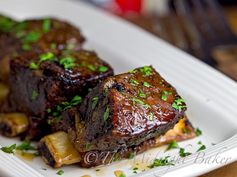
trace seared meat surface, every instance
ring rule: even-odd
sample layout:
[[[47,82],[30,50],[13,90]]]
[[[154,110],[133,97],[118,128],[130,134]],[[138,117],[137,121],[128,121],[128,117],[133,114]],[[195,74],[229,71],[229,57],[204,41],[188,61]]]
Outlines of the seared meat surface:
[[[9,61],[13,56],[20,55],[23,53],[31,51],[35,53],[40,53],[49,51],[64,50],[77,50],[81,49],[81,46],[84,41],[84,38],[81,34],[79,30],[70,24],[66,22],[55,19],[49,18],[34,20],[28,20],[20,22],[16,22],[4,16],[0,16],[0,65],[3,67],[0,71],[0,80],[7,82],[9,73]]]
[[[34,125],[33,131],[37,131],[37,125],[41,125],[54,123],[60,122],[62,111],[79,104],[82,98],[87,94],[89,89],[94,87],[103,79],[109,76],[113,75],[113,70],[107,63],[102,60],[93,52],[82,50],[78,51],[73,51],[47,52],[39,55],[36,53],[29,53],[17,57],[11,60],[10,67],[11,68],[10,75],[10,91],[9,102],[11,108],[15,108],[15,111],[26,113],[30,117],[34,118],[34,121],[29,121]],[[48,117],[52,117],[49,121]]]
[[[75,114],[75,122],[71,123],[67,120],[69,126],[74,125],[69,130],[69,134],[79,152],[86,152],[92,150],[106,151],[117,150],[137,145],[150,139],[161,135],[165,133],[175,125],[184,115],[186,108],[184,101],[178,94],[176,90],[157,73],[153,67],[149,66],[145,66],[134,70],[127,73],[107,78],[102,82],[87,95],[82,104]]]

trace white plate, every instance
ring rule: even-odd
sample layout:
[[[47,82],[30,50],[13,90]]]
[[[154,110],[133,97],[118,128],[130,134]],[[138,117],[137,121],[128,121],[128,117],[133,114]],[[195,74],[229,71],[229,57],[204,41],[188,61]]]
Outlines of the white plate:
[[[189,118],[193,124],[203,130],[203,136],[179,144],[182,146],[188,146],[186,149],[192,152],[196,151],[198,147],[197,142],[200,140],[207,145],[207,149],[200,153],[195,153],[187,158],[177,161],[174,167],[155,168],[138,174],[142,176],[192,176],[199,175],[237,160],[237,89],[236,83],[215,70],[177,49],[128,23],[117,18],[81,3],[77,2],[58,0],[23,0],[19,1],[9,0],[0,0],[0,12],[8,14],[20,19],[32,17],[53,16],[68,20],[80,27],[88,40],[88,46],[96,50],[100,56],[110,63],[115,68],[116,73],[125,72],[133,68],[151,64],[171,83],[177,88],[179,92],[186,100],[188,104],[188,114]],[[63,177],[78,177],[84,175],[113,177],[115,169],[124,171],[127,176],[134,176],[132,169],[134,162],[143,160],[148,164],[156,157],[171,155],[172,157],[178,157],[178,150],[163,153],[165,146],[148,151],[132,160],[126,160],[104,167],[100,167],[100,172],[95,171],[99,168],[91,169],[81,169],[75,165],[62,168],[65,172]],[[15,156],[0,152],[0,176],[34,177],[47,176],[56,176],[56,170],[46,166],[39,157],[32,162],[24,162]],[[4,146],[14,143],[21,143],[17,140],[0,137],[0,144]],[[47,168],[47,170],[42,170],[42,168]],[[214,147],[212,143],[216,144]]]

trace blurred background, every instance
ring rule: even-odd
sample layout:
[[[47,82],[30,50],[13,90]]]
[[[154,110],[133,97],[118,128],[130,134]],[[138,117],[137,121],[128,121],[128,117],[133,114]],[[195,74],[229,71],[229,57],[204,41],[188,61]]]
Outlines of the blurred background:
[[[237,6],[237,0],[157,0],[84,0],[85,2],[90,3],[103,9],[109,12],[117,15],[137,25],[155,35],[163,39],[194,56],[211,66],[216,68],[233,79],[237,80]]]

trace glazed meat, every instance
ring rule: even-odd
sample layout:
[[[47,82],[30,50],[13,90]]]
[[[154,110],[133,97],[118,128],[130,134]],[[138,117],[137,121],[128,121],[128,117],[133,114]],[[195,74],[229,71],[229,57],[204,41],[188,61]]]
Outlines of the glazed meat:
[[[15,108],[15,111],[24,113],[30,116],[30,128],[35,132],[31,133],[34,138],[38,133],[34,133],[39,130],[38,126],[46,128],[48,123],[49,124],[59,123],[61,119],[61,112],[73,106],[80,104],[82,98],[87,94],[90,89],[94,87],[103,79],[109,76],[113,75],[113,70],[107,63],[102,60],[93,52],[83,50],[77,51],[65,51],[55,52],[57,53],[49,52],[43,53],[39,55],[35,53],[29,53],[17,57],[10,61],[10,86],[9,107]],[[49,121],[48,117],[52,117]],[[41,129],[40,131],[44,133]]]
[[[81,49],[81,46],[84,41],[84,38],[81,34],[79,30],[70,24],[66,22],[55,19],[49,18],[34,20],[28,20],[20,22],[16,22],[4,16],[0,16],[0,66],[2,67],[0,71],[0,80],[7,82],[9,73],[9,61],[12,56],[20,55],[26,52],[32,51],[35,53],[40,53],[49,51],[62,50],[77,50]]]
[[[65,121],[67,126],[71,127],[68,132],[71,138],[79,152],[85,152],[93,150],[106,151],[113,151],[138,145],[152,138],[162,135],[174,127],[174,126],[184,115],[186,108],[184,101],[178,94],[176,90],[157,73],[153,67],[149,66],[145,66],[134,70],[127,73],[107,78],[102,82],[88,94],[79,108],[74,114],[74,123],[72,117],[71,117],[70,121]],[[65,116],[66,118],[70,116]]]

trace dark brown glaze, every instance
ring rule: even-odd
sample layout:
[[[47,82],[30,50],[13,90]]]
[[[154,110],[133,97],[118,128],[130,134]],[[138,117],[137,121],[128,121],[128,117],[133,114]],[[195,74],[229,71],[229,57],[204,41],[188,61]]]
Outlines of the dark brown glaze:
[[[0,80],[7,82],[9,73],[9,62],[12,56],[20,55],[26,52],[32,51],[35,53],[40,53],[49,51],[66,50],[80,50],[82,45],[85,40],[80,31],[76,28],[70,24],[66,22],[51,18],[40,19],[34,20],[28,20],[20,22],[16,22],[12,21],[6,19],[1,21],[1,15],[0,17],[0,65],[4,67],[0,71]],[[11,27],[4,27],[9,26]],[[1,32],[3,28],[2,33]]]
[[[93,52],[82,50],[79,51],[72,51],[69,53],[64,51],[53,53],[52,52],[39,55],[35,53],[29,53],[19,56],[12,60],[10,65],[11,69],[10,76],[10,101],[11,108],[14,107],[17,111],[25,113],[29,116],[37,117],[41,121],[53,116],[53,123],[60,123],[60,111],[56,119],[53,115],[53,112],[56,112],[58,105],[68,102],[76,96],[84,97],[88,92],[89,88],[95,87],[100,81],[109,76],[113,75],[113,70],[107,63],[102,60]],[[66,69],[64,65],[60,64],[60,61],[68,57],[73,58],[75,67]],[[51,61],[40,62],[41,56],[46,54],[53,55],[53,60]],[[37,69],[32,69],[31,66],[32,62],[40,65]],[[103,67],[107,70],[100,71],[99,67]],[[32,121],[30,122],[34,123],[36,122]]]
[[[84,100],[77,113],[75,116],[75,125],[69,131],[70,136],[79,152],[86,152],[89,143],[91,150],[98,150],[102,151],[109,150],[115,150],[139,144],[149,139],[156,137],[165,133],[175,125],[184,114],[186,107],[184,101],[180,105],[180,109],[175,108],[174,103],[181,98],[173,87],[167,82],[150,66],[139,68],[128,73],[122,74],[112,77],[106,79],[90,92]],[[165,102],[162,97],[164,91],[169,92]],[[92,100],[98,97],[98,104],[94,105],[92,104],[96,103]]]

